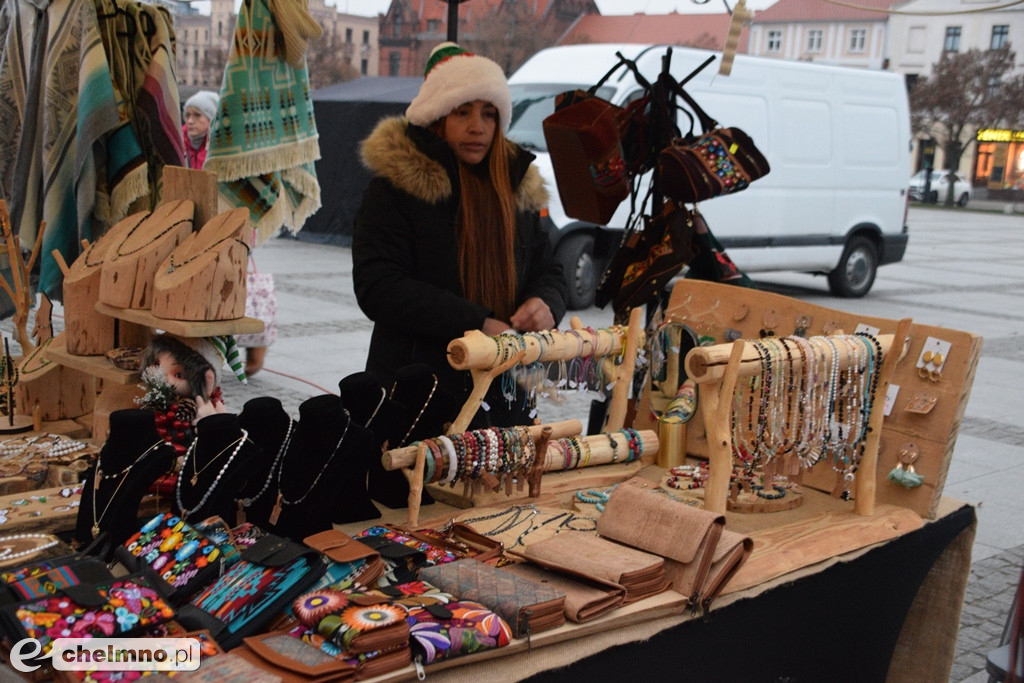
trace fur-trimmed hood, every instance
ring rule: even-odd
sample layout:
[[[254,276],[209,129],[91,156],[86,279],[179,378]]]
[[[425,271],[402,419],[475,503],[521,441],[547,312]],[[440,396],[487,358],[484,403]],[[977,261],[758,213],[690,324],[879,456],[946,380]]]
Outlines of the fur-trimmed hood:
[[[443,164],[426,153],[409,134],[410,122],[404,117],[388,117],[380,121],[372,132],[361,144],[361,153],[364,164],[376,175],[386,179],[399,189],[433,205],[446,200],[452,196],[452,183],[448,172]],[[547,205],[548,195],[543,180],[535,165],[530,162],[524,173],[514,174],[512,181],[515,191],[517,209],[521,211],[536,211]],[[519,149],[519,159],[523,161],[528,152]]]

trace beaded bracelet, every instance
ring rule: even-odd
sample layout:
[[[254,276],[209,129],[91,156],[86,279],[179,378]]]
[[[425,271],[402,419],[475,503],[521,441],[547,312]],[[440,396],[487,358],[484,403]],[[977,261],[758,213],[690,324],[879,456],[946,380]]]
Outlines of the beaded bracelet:
[[[441,459],[441,454],[436,443],[432,440],[423,440],[428,450],[425,454],[424,471],[423,481],[426,483],[433,483],[435,474],[440,470],[439,463]]]

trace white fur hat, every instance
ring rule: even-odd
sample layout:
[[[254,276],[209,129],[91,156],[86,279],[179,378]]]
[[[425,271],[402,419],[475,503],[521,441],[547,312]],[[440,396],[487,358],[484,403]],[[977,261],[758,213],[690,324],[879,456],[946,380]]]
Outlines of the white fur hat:
[[[506,77],[500,66],[490,59],[468,52],[453,42],[445,42],[434,48],[427,62],[424,83],[406,111],[407,118],[414,124],[425,127],[447,115],[462,104],[476,100],[488,101],[498,109],[500,122],[504,132],[508,132],[511,116],[511,97]]]

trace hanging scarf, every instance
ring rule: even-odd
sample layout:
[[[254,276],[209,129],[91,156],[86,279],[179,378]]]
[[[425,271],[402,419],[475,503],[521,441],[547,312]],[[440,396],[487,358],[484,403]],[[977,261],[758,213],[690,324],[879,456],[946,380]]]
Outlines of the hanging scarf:
[[[295,69],[286,59],[281,30],[267,0],[245,0],[240,9],[237,25],[225,72],[217,115],[211,126],[211,137],[204,169],[218,175],[220,195],[233,206],[248,208],[256,231],[255,245],[259,245],[283,226],[297,232],[306,219],[320,207],[320,190],[313,163],[319,156],[318,138],[310,96],[308,74],[304,66]]]
[[[110,84],[110,73],[99,34],[93,0],[7,0],[2,6],[5,48],[0,66],[0,109],[20,120],[20,124],[9,120],[0,121],[0,149],[17,150],[0,162],[0,186],[12,203],[12,222],[26,248],[34,244],[41,220],[47,225],[41,251],[45,256],[58,249],[69,263],[80,251],[80,240],[94,238],[91,220],[96,199],[96,144],[117,127],[119,120]],[[53,298],[60,298],[62,274],[53,258],[41,258],[39,289]]]

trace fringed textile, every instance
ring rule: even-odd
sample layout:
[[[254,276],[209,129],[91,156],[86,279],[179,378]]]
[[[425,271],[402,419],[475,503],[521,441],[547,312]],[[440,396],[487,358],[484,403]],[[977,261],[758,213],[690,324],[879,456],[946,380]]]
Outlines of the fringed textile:
[[[255,228],[255,245],[261,244],[283,226],[298,232],[308,216],[320,208],[320,190],[313,163],[319,156],[319,144],[310,93],[308,74],[304,66],[295,68],[288,64],[282,46],[281,31],[267,0],[245,0],[242,4],[222,86],[218,113],[212,124],[208,155],[204,169],[218,175],[220,196],[232,206],[248,208]]]

